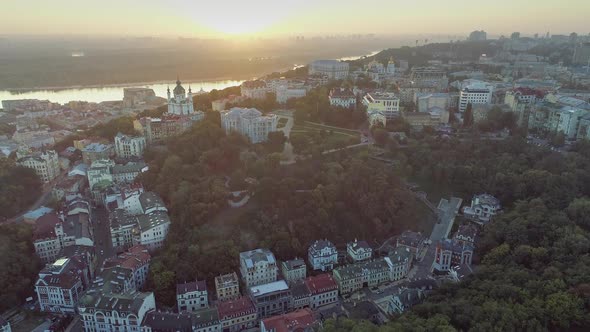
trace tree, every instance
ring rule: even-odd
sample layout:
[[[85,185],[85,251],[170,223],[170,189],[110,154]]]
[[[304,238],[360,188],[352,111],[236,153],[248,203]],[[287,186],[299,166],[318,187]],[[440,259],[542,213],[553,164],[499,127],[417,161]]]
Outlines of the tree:
[[[267,140],[265,144],[269,152],[281,152],[287,139],[283,132],[284,131],[278,131],[274,132],[269,132]]]
[[[41,181],[33,169],[15,165],[13,161],[7,158],[0,157],[0,219],[12,217],[26,209],[37,200],[41,193]]]

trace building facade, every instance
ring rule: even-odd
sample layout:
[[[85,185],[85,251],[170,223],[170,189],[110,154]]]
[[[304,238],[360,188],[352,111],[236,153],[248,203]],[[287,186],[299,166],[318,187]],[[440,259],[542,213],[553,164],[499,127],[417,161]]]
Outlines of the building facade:
[[[59,159],[56,151],[52,150],[48,150],[36,153],[35,153],[21,157],[17,160],[17,164],[24,167],[29,168],[34,170],[35,172],[44,183],[50,182],[57,177],[60,173]]]
[[[309,66],[309,75],[318,75],[327,76],[331,80],[339,80],[347,78],[349,73],[349,64],[346,62],[342,62],[335,60],[317,60],[312,62]]]
[[[310,298],[309,305],[312,310],[314,310],[320,307],[332,304],[338,302],[338,285],[330,273],[326,273],[315,276],[311,276],[305,279],[305,284],[309,290],[310,294]]]
[[[249,288],[250,296],[258,314],[258,319],[263,319],[269,317],[286,313],[290,311],[292,307],[292,298],[291,291],[284,280],[277,281],[265,284],[254,286]]]
[[[173,90],[173,95],[172,95],[169,87],[167,90],[168,114],[181,115],[190,115],[194,113],[193,97],[192,92],[190,86],[187,95],[185,90],[182,86],[180,80],[177,80],[175,88]]]
[[[258,323],[256,307],[249,296],[244,296],[236,299],[220,302],[217,306],[218,316],[222,326],[223,331],[236,332],[252,328]]]
[[[78,306],[79,315],[85,332],[108,332],[112,331],[143,332],[142,324],[148,312],[156,310],[154,294],[152,293],[133,292],[120,294],[116,293],[104,293],[100,290],[91,290],[84,295]]]
[[[317,270],[326,271],[332,270],[338,262],[338,252],[334,244],[326,239],[322,240],[317,240],[309,247],[308,252],[308,260],[313,270]]]
[[[491,195],[487,194],[480,194],[478,195],[474,195],[471,202],[471,205],[463,208],[463,213],[467,218],[471,219],[480,223],[488,223],[492,218],[495,215],[501,210],[501,205],[498,199]]]
[[[223,301],[235,299],[240,298],[239,283],[238,275],[234,272],[227,274],[218,276],[215,278],[215,282],[217,297],[218,300]]]
[[[183,312],[187,311],[190,312],[195,312],[202,309],[206,308],[209,306],[207,289],[205,280],[200,281],[190,282],[187,283],[178,284],[176,288],[176,292],[178,311]]]
[[[267,249],[256,249],[249,251],[240,253],[240,271],[245,285],[249,288],[258,285],[271,283],[277,280],[278,268],[275,256]]]
[[[353,92],[349,89],[343,88],[335,88],[330,91],[329,97],[330,105],[336,107],[340,107],[347,108],[351,109],[356,107],[356,97]]]
[[[35,284],[35,289],[39,303],[40,311],[59,313],[67,313],[72,314],[76,312],[76,306],[84,291],[89,284],[90,280],[90,275],[84,272],[88,272],[88,268],[83,261],[70,258],[60,258],[39,272],[39,277]]]
[[[471,265],[472,258],[474,249],[472,245],[464,243],[455,239],[443,239],[436,244],[435,260],[433,264],[433,268],[439,271],[448,271],[455,266],[462,265]]]
[[[387,120],[391,120],[399,117],[400,113],[400,100],[396,94],[392,92],[374,92],[368,93],[363,97],[363,103],[367,108],[367,112],[376,111],[381,112],[385,116]]]
[[[130,136],[119,133],[115,136],[115,152],[118,157],[121,158],[142,157],[146,144],[146,139],[142,136]]]
[[[281,264],[281,270],[284,278],[286,282],[290,284],[295,281],[305,279],[307,272],[307,267],[303,259],[293,259],[295,260],[283,261]]]
[[[352,260],[353,262],[357,262],[365,260],[371,259],[372,255],[372,249],[366,241],[359,241],[355,240],[356,241],[347,243],[347,251],[348,255]]]
[[[458,107],[459,111],[463,113],[467,108],[467,104],[490,104],[492,101],[492,95],[494,89],[492,85],[481,82],[477,82],[469,85],[462,89],[460,93],[459,105]]]
[[[260,80],[253,81],[247,81],[241,84],[241,96],[246,98],[255,99],[265,99],[268,91],[267,85],[264,81]]]
[[[269,133],[277,130],[278,118],[276,115],[264,115],[259,111],[253,108],[249,109],[245,108],[233,108],[228,111],[221,112],[221,124],[226,133],[237,132],[249,138],[252,143],[258,143],[266,141]]]
[[[333,277],[337,284],[340,292],[340,294],[348,294],[365,287],[372,287],[377,286],[385,282],[390,281],[390,271],[388,263],[382,258],[371,261],[366,261],[337,268],[333,271]]]

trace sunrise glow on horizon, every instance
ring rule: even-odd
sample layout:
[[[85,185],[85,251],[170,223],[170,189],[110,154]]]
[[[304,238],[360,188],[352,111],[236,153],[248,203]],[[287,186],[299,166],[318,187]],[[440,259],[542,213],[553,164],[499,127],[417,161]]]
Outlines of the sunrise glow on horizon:
[[[483,3],[475,1],[451,0],[443,2],[432,0],[405,1],[385,0],[369,0],[361,2],[345,0],[329,0],[315,1],[307,0],[208,1],[197,0],[143,1],[128,1],[104,0],[99,3],[64,0],[47,1],[41,0],[32,0],[27,2],[13,1],[4,4],[5,12],[10,13],[0,23],[0,33],[11,35],[48,35],[52,34],[95,35],[179,36],[192,37],[273,36],[305,34],[309,35],[363,33],[372,33],[392,35],[430,33],[450,34],[463,33],[482,28],[492,35],[504,34],[516,31],[528,34],[551,32],[564,34],[575,31],[586,34],[590,28],[587,23],[587,15],[590,10],[590,2],[586,0],[569,0],[566,6],[559,9],[559,16],[555,15],[555,1],[503,0]]]

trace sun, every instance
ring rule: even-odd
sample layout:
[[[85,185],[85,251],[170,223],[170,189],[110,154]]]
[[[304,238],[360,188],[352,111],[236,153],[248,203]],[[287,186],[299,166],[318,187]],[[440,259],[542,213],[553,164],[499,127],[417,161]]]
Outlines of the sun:
[[[188,14],[191,20],[197,25],[220,34],[233,36],[246,35],[252,35],[267,32],[272,33],[273,26],[281,22],[293,13],[294,8],[292,5],[297,2],[293,0],[285,0],[281,1],[273,0],[239,1],[210,0],[204,5],[198,7],[194,5],[198,1],[192,2],[193,6],[188,5],[184,14]]]

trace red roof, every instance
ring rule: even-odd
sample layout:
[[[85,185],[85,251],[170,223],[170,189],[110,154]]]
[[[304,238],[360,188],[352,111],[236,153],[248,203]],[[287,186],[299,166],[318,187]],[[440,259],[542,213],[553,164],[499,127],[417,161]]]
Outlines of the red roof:
[[[237,299],[219,302],[217,306],[218,314],[220,320],[224,320],[230,318],[243,316],[251,314],[256,312],[256,308],[249,297],[241,297]]]
[[[127,252],[123,253],[118,256],[114,258],[108,259],[105,261],[104,266],[106,268],[118,266],[129,269],[133,271],[137,270],[143,266],[149,263],[151,259],[150,255],[145,247],[141,245],[137,245],[130,248]]]
[[[305,283],[308,288],[313,295],[335,290],[335,289],[339,288],[338,287],[331,274],[327,273],[315,276],[311,276],[305,279]]]
[[[289,332],[294,331],[303,330],[313,325],[315,321],[312,311],[308,308],[298,310],[290,313],[278,316],[274,316],[263,320],[261,324],[264,324],[265,330],[271,330],[275,332]]]

